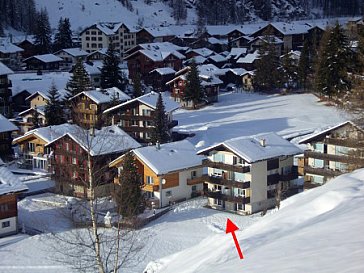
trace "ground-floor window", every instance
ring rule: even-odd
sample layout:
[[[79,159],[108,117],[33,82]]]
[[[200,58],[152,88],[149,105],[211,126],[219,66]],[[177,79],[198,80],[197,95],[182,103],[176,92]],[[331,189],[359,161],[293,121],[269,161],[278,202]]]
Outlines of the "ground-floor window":
[[[192,192],[193,192],[197,191],[197,187],[198,186],[194,185],[192,187]]]
[[[222,206],[222,200],[218,199],[214,199],[214,204],[220,206]]]
[[[10,227],[10,221],[6,221],[2,223],[2,228],[5,228]]]
[[[146,196],[149,200],[149,198],[154,198],[154,192],[146,192]]]
[[[236,210],[239,211],[244,211],[245,209],[245,204],[237,203],[236,206]]]

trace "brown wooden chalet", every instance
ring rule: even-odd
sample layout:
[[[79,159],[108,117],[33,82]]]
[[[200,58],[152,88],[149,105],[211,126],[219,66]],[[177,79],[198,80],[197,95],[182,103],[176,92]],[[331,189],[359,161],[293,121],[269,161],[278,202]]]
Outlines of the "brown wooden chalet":
[[[111,192],[112,188],[113,179],[116,174],[114,170],[110,169],[108,165],[111,161],[130,149],[140,147],[140,144],[130,137],[122,130],[116,126],[103,127],[101,130],[85,130],[80,128],[80,130],[65,134],[46,145],[54,150],[52,158],[53,178],[56,184],[56,191],[67,195],[71,195],[79,197],[90,197],[90,184],[92,179],[96,196],[109,196]]]
[[[163,68],[158,68],[151,71],[150,74],[152,80],[151,84],[153,88],[153,90],[160,92],[166,91],[166,83],[174,78],[176,72],[173,68],[167,67]]]
[[[0,157],[4,158],[9,156],[13,153],[11,144],[12,142],[12,138],[11,136],[12,132],[16,131],[19,129],[17,127],[2,115],[0,113]]]
[[[113,88],[92,90],[88,91],[84,91],[69,99],[71,103],[72,107],[72,118],[73,122],[82,127],[87,129],[92,128],[96,128],[100,129],[108,121],[102,116],[103,111],[109,107],[113,97],[118,98],[120,102],[124,102],[130,99],[130,97],[119,89],[115,87]]]
[[[129,78],[134,79],[138,73],[145,83],[149,84],[153,81],[149,73],[153,70],[157,68],[169,67],[174,69],[176,72],[182,68],[182,61],[186,57],[178,51],[181,51],[185,49],[168,42],[161,43],[141,44],[133,48],[126,52],[127,56],[125,59],[128,64],[129,74]]]
[[[132,137],[138,141],[146,143],[150,142],[151,135],[154,125],[154,114],[159,94],[155,92],[152,92],[139,97],[110,108],[103,112],[111,119],[111,123],[119,126]],[[165,110],[169,124],[168,126],[170,130],[179,123],[175,120],[173,120],[172,112],[179,108],[179,104],[174,101],[168,96],[161,92],[165,108]]]
[[[42,55],[36,55],[31,57],[24,60],[24,64],[25,62],[28,70],[57,70],[60,68],[60,64],[63,60],[63,59],[55,55],[51,54],[46,54]]]

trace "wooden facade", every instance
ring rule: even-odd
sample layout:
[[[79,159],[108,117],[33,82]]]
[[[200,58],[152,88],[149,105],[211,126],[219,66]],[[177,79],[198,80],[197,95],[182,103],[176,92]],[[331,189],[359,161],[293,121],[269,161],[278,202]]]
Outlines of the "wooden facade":
[[[10,112],[10,99],[12,95],[11,89],[12,85],[11,81],[8,79],[8,75],[6,74],[2,75],[0,75],[0,114],[8,115]]]
[[[41,70],[39,71],[48,70],[59,70],[61,61],[45,62],[38,59],[34,57],[31,57],[23,61],[25,62],[27,66],[27,70]]]

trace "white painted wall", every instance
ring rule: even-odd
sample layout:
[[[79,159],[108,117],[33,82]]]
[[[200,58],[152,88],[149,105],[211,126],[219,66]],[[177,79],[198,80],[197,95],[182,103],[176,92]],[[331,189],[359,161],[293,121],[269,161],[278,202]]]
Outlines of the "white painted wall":
[[[12,218],[0,219],[0,237],[11,234],[17,233],[17,217],[10,217]],[[8,221],[10,222],[10,226],[5,228],[2,228],[3,223]]]

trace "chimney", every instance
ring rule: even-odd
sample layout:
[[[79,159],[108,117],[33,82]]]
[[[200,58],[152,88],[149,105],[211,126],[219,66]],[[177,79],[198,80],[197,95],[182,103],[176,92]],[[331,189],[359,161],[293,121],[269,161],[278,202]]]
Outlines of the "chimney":
[[[160,144],[158,140],[156,143],[156,149],[159,150],[160,150]]]
[[[263,139],[259,139],[261,140],[259,141],[261,146],[264,147],[266,147],[266,139],[262,138]]]

